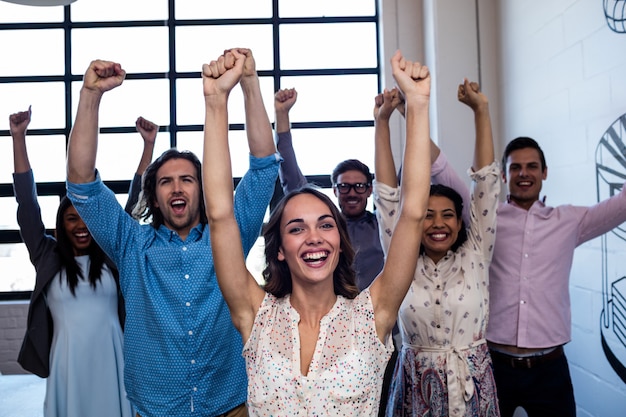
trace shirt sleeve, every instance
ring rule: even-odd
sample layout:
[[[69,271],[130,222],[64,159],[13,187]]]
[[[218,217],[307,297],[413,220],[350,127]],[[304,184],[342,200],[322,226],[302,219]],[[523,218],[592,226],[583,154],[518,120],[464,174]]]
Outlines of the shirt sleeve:
[[[486,166],[475,172],[470,168],[467,173],[472,178],[470,209],[470,223],[468,229],[468,238],[478,250],[486,261],[490,262],[492,257],[496,234],[497,207],[498,207],[501,184],[499,174],[498,163],[494,162],[488,166]]]
[[[378,222],[379,234],[381,244],[385,259],[388,252],[392,234],[398,220],[400,199],[400,187],[391,187],[383,183],[378,183],[375,179],[373,182],[373,193],[376,206],[376,214]]]
[[[128,197],[127,202],[125,206],[125,210],[128,214],[132,215],[132,211],[134,207],[137,203],[139,199],[139,195],[142,187],[142,176],[135,173],[130,185],[128,193]]]
[[[234,204],[235,217],[239,226],[244,253],[246,257],[259,236],[260,230],[270,201],[273,194],[279,166],[281,159],[279,154],[274,154],[263,158],[257,158],[251,155],[250,158],[250,167],[238,185],[235,191]]]
[[[431,167],[431,182],[434,184],[441,184],[452,188],[460,194],[463,199],[463,212],[462,216],[466,225],[470,224],[470,192],[466,184],[450,165],[444,153],[441,151],[438,157]]]
[[[301,171],[298,165],[292,142],[292,136],[290,131],[278,133],[276,135],[277,149],[283,159],[283,161],[279,169],[279,174],[283,191],[286,194],[296,189],[303,187],[308,183]]]
[[[626,182],[622,187],[620,193],[615,195],[588,208],[582,218],[580,224],[579,232],[576,246],[610,231],[626,221]]]
[[[89,229],[91,234],[105,252],[116,264],[120,266],[120,260],[125,256],[126,248],[134,246],[133,232],[140,227],[139,223],[126,213],[111,190],[103,183],[98,172],[96,170],[96,178],[93,182],[77,184],[68,181],[66,184],[68,197],[72,202],[78,213]]]

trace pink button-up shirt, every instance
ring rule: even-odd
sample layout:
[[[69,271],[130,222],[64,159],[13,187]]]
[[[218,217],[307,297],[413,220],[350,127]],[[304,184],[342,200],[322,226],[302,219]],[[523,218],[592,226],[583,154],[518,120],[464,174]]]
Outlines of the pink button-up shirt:
[[[501,204],[498,210],[496,240],[490,271],[490,316],[487,331],[487,339],[492,342],[526,348],[545,348],[561,345],[571,340],[571,312],[569,290],[569,278],[575,248],[585,242],[606,233],[626,221],[626,186],[620,193],[595,205],[589,207],[566,205],[550,207],[537,200],[528,211],[511,202]],[[458,177],[442,155],[432,167],[433,182],[459,187],[459,182],[450,183],[450,177]],[[457,189],[463,195],[468,195],[464,191]]]

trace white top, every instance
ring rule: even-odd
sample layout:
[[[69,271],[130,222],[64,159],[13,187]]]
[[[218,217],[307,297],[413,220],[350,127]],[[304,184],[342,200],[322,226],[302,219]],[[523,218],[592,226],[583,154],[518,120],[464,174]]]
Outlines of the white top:
[[[353,300],[339,296],[329,313],[321,319],[318,341],[307,376],[301,374],[300,360],[299,313],[291,306],[289,295],[279,299],[270,294],[266,295],[256,317],[250,337],[243,350],[248,376],[248,411],[251,416],[377,416],[384,371],[393,349],[390,336],[385,345],[378,339],[369,289],[365,289]]]

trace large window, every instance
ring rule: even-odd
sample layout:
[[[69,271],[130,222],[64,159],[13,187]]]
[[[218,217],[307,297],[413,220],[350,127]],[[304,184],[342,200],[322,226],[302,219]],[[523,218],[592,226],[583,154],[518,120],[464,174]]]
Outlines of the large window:
[[[380,88],[378,11],[376,0],[355,0],[303,2],[299,0],[232,0],[224,2],[185,0],[108,0],[104,6],[85,0],[79,0],[68,7],[29,7],[0,2],[0,151],[0,297],[27,297],[34,284],[34,271],[20,238],[15,216],[16,206],[12,188],[12,145],[8,129],[8,115],[32,107],[33,114],[27,137],[28,150],[39,192],[45,226],[52,231],[59,198],[65,191],[65,148],[75,115],[82,75],[92,59],[119,61],[128,73],[124,85],[106,94],[101,106],[100,137],[97,166],[103,178],[119,196],[122,203],[141,154],[142,142],[134,126],[137,116],[143,116],[159,125],[155,156],[170,147],[191,150],[201,156],[204,112],[200,76],[201,66],[231,47],[250,47],[255,55],[266,108],[273,121],[273,95],[277,89],[295,87],[298,91],[298,101],[291,112],[294,146],[303,173],[319,185],[330,187],[329,175],[337,162],[349,158],[358,158],[373,168],[373,98]],[[236,88],[230,99],[230,136],[234,176],[239,177],[247,170],[248,152],[244,130],[243,96]]]

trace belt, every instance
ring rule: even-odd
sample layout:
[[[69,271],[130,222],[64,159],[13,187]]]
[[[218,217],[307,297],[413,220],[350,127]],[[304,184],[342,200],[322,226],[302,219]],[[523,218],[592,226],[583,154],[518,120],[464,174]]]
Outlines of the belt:
[[[526,356],[522,357],[510,355],[496,350],[490,350],[490,353],[494,361],[496,360],[503,363],[507,363],[510,367],[526,369],[535,368],[543,364],[550,362],[563,356],[564,354],[564,350],[562,346],[560,346],[545,354],[534,356]]]

